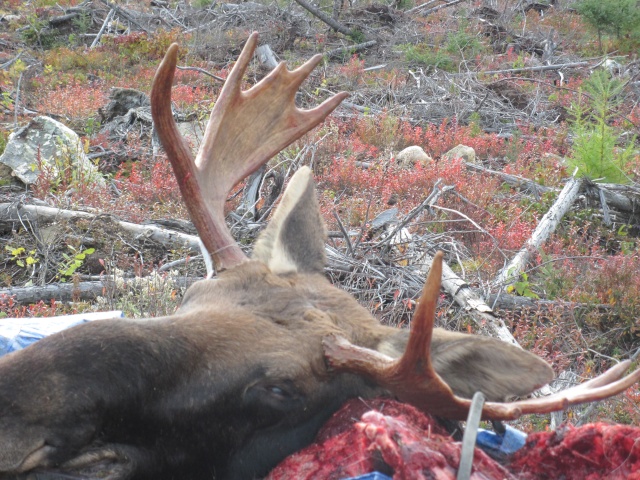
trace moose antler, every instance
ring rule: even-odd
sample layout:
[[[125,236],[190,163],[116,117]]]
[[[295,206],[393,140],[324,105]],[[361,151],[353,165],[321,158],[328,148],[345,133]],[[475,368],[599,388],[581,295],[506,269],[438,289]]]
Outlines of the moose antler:
[[[235,184],[256,170],[273,156],[321,122],[348,94],[343,92],[336,94],[314,109],[302,110],[295,107],[295,95],[299,87],[321,60],[322,55],[316,55],[299,68],[290,72],[282,62],[267,76],[247,91],[241,91],[242,78],[257,46],[258,34],[254,32],[249,38],[219,95],[210,117],[200,149],[194,162],[187,144],[178,131],[171,109],[171,89],[177,60],[178,44],[171,45],[155,76],[151,94],[151,108],[155,128],[172,166],[192,220],[217,269],[224,270],[244,261],[246,257],[233,238],[224,221],[224,205],[228,194]]]
[[[410,336],[404,355],[396,360],[376,351],[356,346],[339,336],[331,336],[324,339],[325,355],[331,367],[337,370],[346,371],[366,376],[395,395],[399,400],[409,403],[426,412],[447,418],[461,420],[466,418],[472,401],[458,397],[434,370],[430,355],[431,341],[442,273],[443,252],[438,252],[434,258],[430,272],[411,325]],[[486,420],[512,420],[529,413],[546,413],[565,409],[572,405],[601,400],[622,392],[640,379],[640,369],[622,377],[632,363],[628,360],[616,365],[603,374],[582,384],[546,397],[507,403],[488,402],[483,405],[482,418]]]

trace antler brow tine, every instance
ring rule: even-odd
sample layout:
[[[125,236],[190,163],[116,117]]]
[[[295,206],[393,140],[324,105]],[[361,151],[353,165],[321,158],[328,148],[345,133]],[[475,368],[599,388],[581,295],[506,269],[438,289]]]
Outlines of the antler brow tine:
[[[151,94],[152,112],[158,135],[172,165],[188,210],[202,240],[219,270],[229,268],[245,260],[245,256],[231,235],[224,221],[224,206],[228,193],[234,185],[265,163],[274,155],[317,125],[348,95],[342,91],[311,110],[300,110],[295,105],[295,96],[298,88],[320,61],[322,56],[314,57],[296,70],[288,71],[282,63],[256,85],[246,91],[241,90],[242,79],[258,43],[258,33],[253,33],[249,38],[219,95],[210,117],[200,149],[194,161],[174,122],[171,110],[170,91],[177,59],[177,45],[170,47],[156,74]]]

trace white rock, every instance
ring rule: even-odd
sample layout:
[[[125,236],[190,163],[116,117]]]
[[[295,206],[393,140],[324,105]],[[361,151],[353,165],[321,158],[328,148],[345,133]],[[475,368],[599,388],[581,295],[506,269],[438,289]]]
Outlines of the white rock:
[[[61,123],[51,118],[44,116],[40,116],[33,119],[29,124],[10,135],[4,152],[0,158],[0,162],[10,167],[13,171],[13,175],[19,178],[24,184],[34,184],[40,173],[38,165],[46,165],[56,176],[63,168],[72,168],[76,178],[81,178],[84,182],[104,184],[104,180],[93,163],[86,156],[80,137],[70,129]]]
[[[477,163],[476,158],[475,150],[471,147],[460,144],[449,151],[442,155],[441,160],[444,161],[450,161],[454,159],[461,158],[464,162],[471,163]]]
[[[433,159],[426,153],[422,147],[415,145],[406,148],[397,154],[395,158],[396,164],[399,168],[411,168],[417,163],[425,165]]]

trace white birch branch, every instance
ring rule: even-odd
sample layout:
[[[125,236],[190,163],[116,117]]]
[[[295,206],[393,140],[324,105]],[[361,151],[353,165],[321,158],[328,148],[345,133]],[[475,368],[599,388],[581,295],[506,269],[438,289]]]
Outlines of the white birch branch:
[[[549,237],[555,230],[560,221],[574,203],[581,190],[584,180],[583,178],[576,177],[572,177],[567,183],[559,195],[556,201],[549,210],[542,218],[535,230],[525,244],[509,263],[499,272],[492,284],[498,288],[505,289],[517,281],[529,260],[533,251],[537,250]]]

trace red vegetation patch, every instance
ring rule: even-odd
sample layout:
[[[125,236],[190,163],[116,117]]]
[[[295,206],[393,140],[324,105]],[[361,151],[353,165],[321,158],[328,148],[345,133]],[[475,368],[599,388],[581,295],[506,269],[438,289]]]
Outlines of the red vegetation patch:
[[[95,115],[99,107],[103,106],[106,101],[106,93],[104,88],[100,86],[96,86],[85,83],[74,83],[51,90],[43,94],[39,100],[39,109],[48,114],[52,114],[61,115],[73,121],[79,121]]]

